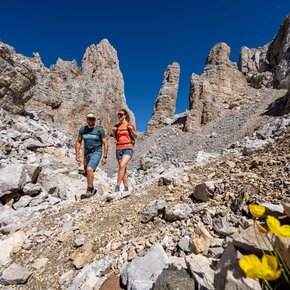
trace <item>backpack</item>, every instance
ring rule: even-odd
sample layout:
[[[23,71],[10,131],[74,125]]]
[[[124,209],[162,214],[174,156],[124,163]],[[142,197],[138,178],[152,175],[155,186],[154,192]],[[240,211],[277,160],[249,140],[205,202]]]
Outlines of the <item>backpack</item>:
[[[98,135],[100,140],[102,140],[101,129],[103,127],[96,125],[95,127],[97,130],[97,135]],[[81,128],[81,132],[84,133],[86,126],[82,126]]]
[[[125,143],[120,143],[122,144],[118,143],[120,144],[117,143],[117,145],[119,145],[132,144],[134,147],[135,143],[135,139],[132,134],[130,130],[129,130],[127,126],[127,130],[129,134],[131,140],[129,141],[131,142]],[[117,124],[114,126],[118,129],[120,125],[121,124]],[[117,131],[119,130],[116,130],[115,135],[116,141],[117,139]]]

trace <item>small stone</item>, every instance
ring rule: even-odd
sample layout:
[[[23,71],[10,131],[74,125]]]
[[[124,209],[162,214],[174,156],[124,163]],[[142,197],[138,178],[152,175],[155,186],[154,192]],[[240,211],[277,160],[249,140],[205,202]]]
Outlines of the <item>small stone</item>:
[[[208,182],[206,182],[196,185],[193,191],[193,197],[199,201],[205,202],[209,200],[213,196],[214,188],[215,190],[214,182],[210,181]]]
[[[114,251],[118,249],[122,246],[122,242],[118,241],[115,241],[111,243],[111,250]]]
[[[190,238],[187,236],[186,236],[182,238],[178,243],[179,248],[183,251],[186,252],[190,252],[191,248],[190,250]]]
[[[70,270],[66,272],[59,277],[58,282],[61,285],[65,284],[70,281],[72,280],[74,273],[74,271],[72,270]]]
[[[30,202],[32,199],[32,197],[27,195],[23,196],[17,201],[17,202],[13,204],[13,208],[16,210],[27,206]]]
[[[74,242],[75,247],[80,247],[84,245],[86,241],[85,237],[83,236],[79,236],[81,237],[76,238]]]
[[[40,259],[36,259],[34,263],[33,263],[31,267],[36,268],[34,269],[39,269],[45,266],[46,264],[49,260],[48,258],[38,258]]]
[[[153,220],[154,218],[160,214],[163,214],[164,212],[165,207],[166,203],[164,199],[162,198],[161,198],[151,201],[148,206],[143,213],[142,218],[142,222],[146,223]]]

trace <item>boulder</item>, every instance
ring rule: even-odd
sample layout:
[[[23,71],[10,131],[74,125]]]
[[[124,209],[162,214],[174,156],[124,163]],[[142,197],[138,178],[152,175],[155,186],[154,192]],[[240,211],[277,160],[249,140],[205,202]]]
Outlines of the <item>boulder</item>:
[[[214,271],[211,260],[200,254],[196,255],[192,254],[185,257],[186,262],[188,266],[188,268],[191,274],[197,285],[196,289],[201,290],[215,290],[214,285]]]
[[[175,221],[185,219],[192,213],[192,211],[191,207],[187,204],[178,204],[173,207],[169,209],[166,208],[165,211],[164,219],[167,221]]]
[[[238,264],[238,260],[242,257],[241,253],[237,251],[237,250],[232,243],[228,243],[227,247],[224,251],[217,265],[217,269],[215,273],[214,280],[214,284],[215,290],[230,290],[234,289],[245,290],[260,290],[262,289],[260,285],[259,281],[246,277],[243,272],[240,268]]]
[[[0,197],[9,194],[19,191],[23,188],[24,185],[26,180],[25,167],[23,164],[10,164],[0,169]]]
[[[267,140],[249,140],[246,144],[243,150],[243,154],[245,155],[249,155],[259,151],[262,151],[269,147],[272,143],[271,141]]]
[[[265,207],[266,209],[266,214],[271,215],[276,217],[281,216],[285,214],[284,211],[284,209],[282,205],[280,204],[263,203],[262,203],[260,205]]]
[[[158,277],[166,266],[168,262],[168,258],[163,248],[160,244],[155,244],[157,245],[152,246],[148,252],[142,257],[137,257],[130,263],[124,268],[122,269],[121,274],[122,283],[126,286],[128,290],[138,289],[147,290],[152,289],[153,284],[155,283]]]
[[[288,238],[276,237],[275,240],[274,245],[275,249],[277,249],[283,258],[286,263],[289,269],[290,267],[290,239]]]
[[[260,233],[259,235],[259,231],[256,227],[256,233],[254,229],[254,224],[248,228],[244,230],[245,229],[240,229],[236,234],[232,236],[234,245],[238,248],[245,250],[245,251],[259,255],[264,251],[272,251],[273,249],[272,245],[270,243],[267,239],[261,237]]]
[[[177,290],[175,289],[182,290],[195,289],[195,282],[190,276],[185,269],[178,270],[172,267],[168,268],[170,269],[164,269],[161,274],[158,278],[154,286],[154,290]]]
[[[38,195],[41,191],[42,189],[41,185],[37,183],[38,184],[31,183],[27,183],[23,188],[23,190],[22,188],[24,194],[30,196],[34,196]]]
[[[21,284],[25,284],[29,278],[32,274],[32,271],[30,271],[15,263],[13,263],[7,268],[3,271],[1,276],[0,277],[0,284],[5,285]]]
[[[27,238],[23,231],[18,231],[14,233],[8,236],[9,237],[3,240],[0,240],[0,250],[1,248],[0,255],[0,267],[8,259],[13,251],[14,246],[15,247],[18,247],[22,245],[26,239]]]

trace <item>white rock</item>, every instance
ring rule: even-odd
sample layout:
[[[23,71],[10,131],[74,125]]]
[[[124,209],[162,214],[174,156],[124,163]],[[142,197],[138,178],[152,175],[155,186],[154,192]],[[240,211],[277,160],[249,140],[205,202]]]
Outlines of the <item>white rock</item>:
[[[155,246],[151,247],[149,251],[145,255],[144,257],[137,257],[130,263],[126,267],[122,269],[121,274],[122,283],[127,286],[128,290],[138,289],[147,290],[152,289],[152,286],[168,263],[168,258],[163,248],[160,244],[156,244]]]
[[[29,206],[29,204],[32,199],[32,197],[28,195],[25,195],[21,197],[17,202],[13,204],[13,208],[16,210],[20,208],[26,207],[28,204]]]
[[[0,197],[22,189],[25,183],[26,179],[25,170],[25,166],[22,164],[10,164],[3,167],[5,168],[0,169]]]

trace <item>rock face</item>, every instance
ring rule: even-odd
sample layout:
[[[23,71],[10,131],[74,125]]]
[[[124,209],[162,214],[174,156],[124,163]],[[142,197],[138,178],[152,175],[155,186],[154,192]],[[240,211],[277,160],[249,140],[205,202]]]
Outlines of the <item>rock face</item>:
[[[128,110],[124,93],[124,82],[122,74],[119,67],[119,63],[116,50],[111,45],[108,40],[104,39],[97,45],[92,45],[86,49],[83,59],[81,68],[77,66],[76,61],[65,61],[61,59],[57,60],[56,64],[47,69],[43,64],[38,54],[34,54],[34,58],[28,58],[15,53],[14,49],[2,43],[0,45],[0,65],[1,69],[0,78],[0,106],[9,111],[15,113],[19,113],[23,111],[25,102],[25,110],[29,112],[37,112],[40,118],[47,121],[52,121],[61,124],[63,130],[69,134],[73,135],[84,122],[85,115],[87,111],[91,110],[96,112],[98,121],[102,124],[107,131],[116,123],[116,114],[119,109],[123,108]],[[130,111],[130,113],[134,122],[134,116]],[[65,124],[62,123],[65,118]]]
[[[28,66],[23,62],[20,56],[16,54],[13,48],[5,44],[0,41],[0,106],[6,110],[17,114],[23,112],[24,104],[32,97],[34,86],[36,81],[36,77],[34,71]]]
[[[157,98],[155,102],[154,109],[151,119],[148,124],[147,129],[147,133],[152,133],[156,130],[164,126],[166,118],[170,118],[174,115],[176,108],[176,100],[178,92],[179,81],[180,73],[180,65],[175,62],[168,66],[164,74],[162,85]]]
[[[251,86],[256,88],[267,87],[283,89],[287,88],[288,86],[290,75],[289,70],[290,72],[290,13],[284,20],[275,37],[271,42],[263,46],[264,47],[254,48],[242,47],[241,50],[239,60],[239,69],[246,77]]]
[[[187,118],[185,129],[191,132],[206,124],[220,116],[223,111],[231,106],[231,103],[235,101],[236,95],[240,94],[246,90],[248,85],[246,79],[238,69],[235,63],[231,62],[229,58],[230,54],[230,47],[224,43],[217,43],[211,50],[207,58],[206,65],[201,76],[194,74],[192,74],[190,81],[189,109],[190,111]]]

